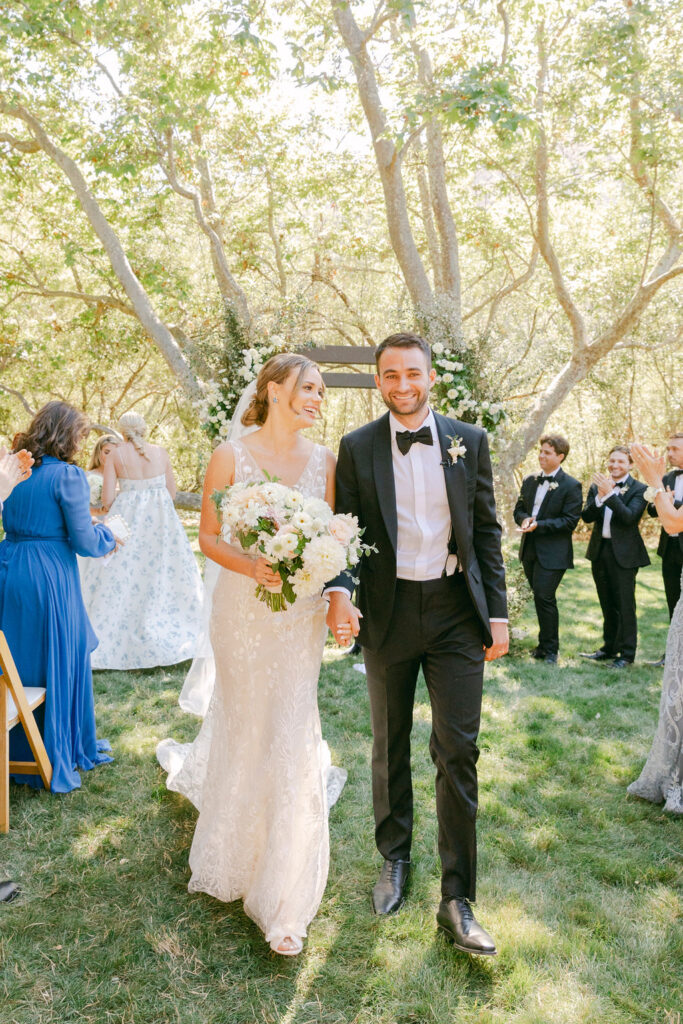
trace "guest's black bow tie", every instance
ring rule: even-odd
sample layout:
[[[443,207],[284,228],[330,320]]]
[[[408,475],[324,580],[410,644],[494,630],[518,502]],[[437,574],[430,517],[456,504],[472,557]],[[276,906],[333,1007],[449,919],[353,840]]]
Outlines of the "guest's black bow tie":
[[[427,445],[433,445],[433,439],[431,431],[428,426],[424,426],[415,432],[407,431],[396,431],[396,438],[397,445],[402,455],[407,455],[413,443],[421,443]]]
[[[555,478],[552,476],[547,476],[542,474],[537,477],[537,484],[541,484],[545,482],[552,482]]]

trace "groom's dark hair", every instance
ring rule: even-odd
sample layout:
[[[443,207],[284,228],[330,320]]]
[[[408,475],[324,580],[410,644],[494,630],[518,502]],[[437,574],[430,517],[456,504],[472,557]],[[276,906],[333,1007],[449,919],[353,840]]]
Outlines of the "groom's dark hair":
[[[421,337],[415,334],[405,332],[401,332],[389,336],[382,341],[377,347],[375,353],[376,365],[379,369],[379,362],[381,354],[388,348],[407,348],[416,347],[420,349],[425,356],[427,363],[427,367],[431,369],[432,361],[432,357],[430,345]]]

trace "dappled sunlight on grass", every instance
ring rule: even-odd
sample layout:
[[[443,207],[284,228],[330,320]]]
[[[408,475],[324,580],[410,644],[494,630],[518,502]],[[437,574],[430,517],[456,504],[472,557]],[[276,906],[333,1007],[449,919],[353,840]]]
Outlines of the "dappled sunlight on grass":
[[[163,736],[191,741],[201,724],[176,706],[187,665],[134,673],[95,673],[98,734],[112,740],[116,762],[83,774],[83,789],[61,798],[12,786],[12,832],[0,838],[2,866],[23,885],[24,896],[0,909],[0,997],[8,1024],[176,1024],[449,1024],[669,1024],[660,1008],[681,1009],[681,823],[644,802],[626,798],[625,786],[640,770],[656,722],[661,672],[639,665],[629,673],[614,673],[577,658],[597,638],[596,604],[589,573],[584,565],[563,581],[562,669],[536,665],[527,655],[534,642],[533,609],[524,614],[528,637],[515,643],[518,656],[487,667],[481,732],[478,917],[495,937],[501,953],[494,961],[460,955],[437,933],[435,918],[440,888],[433,766],[428,750],[431,716],[423,681],[418,684],[412,736],[415,807],[413,870],[407,902],[400,915],[384,920],[371,915],[370,892],[381,863],[373,841],[370,765],[371,736],[366,679],[332,648],[327,648],[319,698],[323,729],[335,763],[349,770],[347,787],[330,815],[331,863],[327,891],[300,958],[277,958],[238,904],[225,905],[203,894],[188,894],[188,855],[197,815],[188,801],[168,792],[153,750]],[[644,651],[656,653],[665,625],[658,565],[638,577]]]
[[[123,833],[132,827],[132,820],[130,816],[119,816],[95,823],[86,823],[77,837],[72,842],[73,856],[78,859],[86,860],[101,852],[106,847],[109,854],[121,849],[124,839]]]

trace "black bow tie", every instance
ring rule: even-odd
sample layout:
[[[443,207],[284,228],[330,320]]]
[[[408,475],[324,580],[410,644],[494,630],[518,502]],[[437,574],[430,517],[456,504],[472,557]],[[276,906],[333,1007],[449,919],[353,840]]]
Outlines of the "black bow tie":
[[[552,476],[547,476],[542,474],[537,477],[537,484],[541,484],[545,482],[552,482],[555,478]]]
[[[397,445],[402,455],[407,455],[413,443],[419,443],[427,445],[433,445],[433,439],[431,431],[428,426],[424,426],[415,432],[407,431],[396,431],[396,438]]]

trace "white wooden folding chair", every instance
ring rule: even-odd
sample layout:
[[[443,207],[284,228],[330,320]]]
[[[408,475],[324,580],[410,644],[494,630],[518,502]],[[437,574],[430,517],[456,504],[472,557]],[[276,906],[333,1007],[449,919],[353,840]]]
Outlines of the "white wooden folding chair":
[[[52,774],[52,767],[32,712],[45,700],[45,687],[24,687],[21,681],[4,634],[0,631],[0,739],[0,833],[7,833],[9,829],[9,774],[40,774],[45,788],[50,789]],[[35,759],[27,762],[15,762],[9,760],[9,730],[21,721]]]

